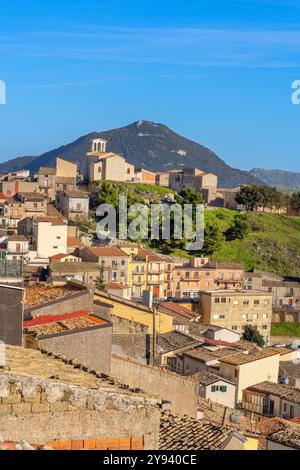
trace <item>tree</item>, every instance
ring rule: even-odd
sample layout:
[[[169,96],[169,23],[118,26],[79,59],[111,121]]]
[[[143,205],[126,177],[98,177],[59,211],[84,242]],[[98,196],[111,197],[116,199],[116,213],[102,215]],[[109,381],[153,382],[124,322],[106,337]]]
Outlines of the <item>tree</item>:
[[[243,335],[243,339],[250,342],[257,344],[259,347],[263,347],[265,346],[265,342],[263,336],[259,333],[257,329],[251,325],[246,325]]]
[[[203,204],[204,202],[203,195],[200,193],[196,191],[197,190],[193,188],[189,188],[184,190],[179,193],[178,202],[183,205],[184,204]]]
[[[106,284],[104,280],[104,267],[102,266],[101,265],[99,277],[97,278],[96,283],[96,289],[102,291],[106,290],[105,289],[105,286]]]
[[[292,209],[297,212],[300,211],[300,192],[296,192],[298,193],[293,193],[290,198],[290,205],[291,209]]]
[[[218,250],[221,246],[224,239],[224,238],[223,234],[218,226],[210,223],[207,223],[204,230],[204,243],[203,248],[201,251],[206,255],[211,255]]]
[[[243,186],[237,194],[235,199],[237,203],[242,205],[245,206],[246,210],[249,211],[253,211],[257,209],[261,204],[261,191],[260,191],[258,186],[254,185],[250,186]]]
[[[225,237],[227,241],[231,241],[237,239],[244,239],[247,234],[249,230],[249,225],[247,221],[247,215],[238,214],[234,216],[233,224],[225,233]]]

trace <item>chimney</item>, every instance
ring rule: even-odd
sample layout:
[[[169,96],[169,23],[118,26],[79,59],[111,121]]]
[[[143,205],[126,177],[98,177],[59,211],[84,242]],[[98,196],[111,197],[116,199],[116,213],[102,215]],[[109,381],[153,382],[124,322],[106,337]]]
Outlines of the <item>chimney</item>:
[[[226,424],[228,413],[228,407],[225,407],[222,421],[222,426],[223,428]]]

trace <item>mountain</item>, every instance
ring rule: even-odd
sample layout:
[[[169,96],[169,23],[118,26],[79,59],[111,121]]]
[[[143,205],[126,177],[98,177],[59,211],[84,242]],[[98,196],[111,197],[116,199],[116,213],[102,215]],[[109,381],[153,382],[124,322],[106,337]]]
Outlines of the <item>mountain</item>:
[[[6,171],[7,165],[11,165],[12,171],[21,167],[35,171],[41,166],[53,166],[58,155],[79,165],[81,170],[84,170],[86,162],[86,153],[90,150],[92,138],[102,137],[108,141],[107,150],[123,155],[131,164],[154,171],[161,171],[185,167],[195,167],[206,172],[211,172],[219,176],[219,187],[235,187],[241,184],[261,184],[259,180],[248,172],[232,168],[228,165],[209,149],[197,143],[180,136],[164,125],[146,121],[139,121],[124,127],[102,132],[94,132],[83,136],[71,143],[52,150],[37,157],[26,157],[5,163],[0,165],[0,172]]]
[[[37,156],[25,156],[21,157],[18,157],[8,161],[0,164],[0,173],[6,173],[15,171],[23,168],[26,167],[36,159],[40,157]]]
[[[276,169],[272,170],[266,169],[256,168],[252,170],[251,169],[250,174],[264,182],[266,184],[279,187],[294,188],[300,188],[300,173],[281,170]]]

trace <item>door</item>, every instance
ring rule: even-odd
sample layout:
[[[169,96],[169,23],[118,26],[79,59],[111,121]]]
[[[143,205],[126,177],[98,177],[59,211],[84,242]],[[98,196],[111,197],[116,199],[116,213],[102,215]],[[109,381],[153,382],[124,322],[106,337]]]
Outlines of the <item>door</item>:
[[[269,407],[269,414],[272,415],[274,414],[274,401],[272,400],[270,400]]]

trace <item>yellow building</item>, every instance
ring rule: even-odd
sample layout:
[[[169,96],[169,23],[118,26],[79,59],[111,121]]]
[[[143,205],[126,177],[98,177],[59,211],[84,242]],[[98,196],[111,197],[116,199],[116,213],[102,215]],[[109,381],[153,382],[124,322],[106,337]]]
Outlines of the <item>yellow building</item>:
[[[163,312],[157,311],[154,318],[153,311],[143,305],[130,301],[121,298],[116,296],[107,294],[101,291],[96,291],[94,297],[96,301],[101,302],[102,308],[108,307],[112,315],[113,315],[145,325],[149,328],[149,334],[153,334],[155,324],[156,332],[161,334],[169,332],[173,330],[173,317]]]

